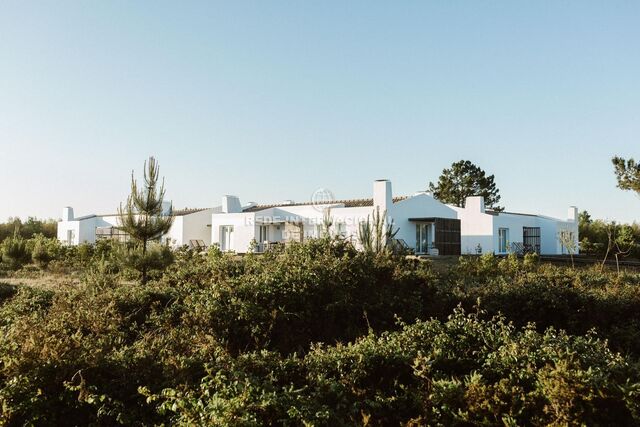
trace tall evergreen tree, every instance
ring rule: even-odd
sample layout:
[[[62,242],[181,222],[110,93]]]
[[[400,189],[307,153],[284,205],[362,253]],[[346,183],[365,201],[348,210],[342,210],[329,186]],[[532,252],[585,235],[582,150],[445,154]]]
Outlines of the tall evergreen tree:
[[[623,190],[630,190],[640,194],[640,163],[636,163],[635,159],[630,159],[626,160],[617,156],[612,159],[612,161],[618,184],[617,187]]]
[[[159,184],[159,166],[154,157],[149,157],[144,166],[144,186],[139,188],[133,172],[131,180],[131,192],[124,207],[120,204],[119,211],[119,228],[129,234],[133,242],[138,244],[142,254],[142,259],[140,265],[141,281],[144,285],[147,281],[148,263],[146,259],[148,245],[150,241],[156,240],[169,231],[173,221],[172,215],[163,213],[163,201],[165,193],[164,178]]]
[[[437,184],[429,182],[429,189],[436,199],[444,203],[448,203],[463,208],[467,197],[472,196],[483,196],[487,207],[497,211],[502,211],[504,208],[498,206],[500,199],[499,191],[494,181],[494,175],[487,176],[485,171],[468,160],[462,160],[452,164],[450,168],[445,168],[439,178]]]

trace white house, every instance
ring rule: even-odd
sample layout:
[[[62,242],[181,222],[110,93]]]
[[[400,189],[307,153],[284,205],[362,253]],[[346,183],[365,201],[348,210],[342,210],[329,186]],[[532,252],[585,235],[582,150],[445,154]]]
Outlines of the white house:
[[[332,234],[341,235],[352,240],[358,245],[358,236],[359,224],[365,221],[377,211],[382,215],[386,212],[387,222],[393,222],[394,227],[399,229],[396,239],[415,249],[417,253],[429,253],[437,249],[440,254],[460,254],[460,222],[454,209],[441,203],[423,191],[407,197],[393,197],[391,182],[387,180],[377,180],[373,186],[373,197],[369,199],[359,199],[297,203],[289,201],[270,205],[257,205],[252,203],[243,207],[237,196],[223,196],[222,211],[211,216],[211,241],[219,245],[222,250],[243,253],[249,251],[252,245],[257,244],[257,250],[262,251],[270,246],[295,241],[302,241],[308,238],[316,238],[321,237],[325,218],[330,218]]]
[[[578,251],[578,209],[574,207],[569,207],[567,219],[558,219],[545,216],[510,212],[498,212],[486,209],[483,197],[468,197],[464,208],[453,207],[458,213],[458,217],[461,221],[461,246],[463,254],[491,253],[502,254],[524,250],[536,252],[542,254],[568,254],[571,249],[575,255]],[[566,246],[561,243],[560,235],[568,236],[568,241],[573,240],[573,245]]]
[[[566,254],[570,249],[561,243],[560,235],[574,240],[577,253],[578,231],[577,208],[571,206],[567,219],[556,219],[547,216],[493,211],[485,208],[483,197],[470,197],[463,208],[443,204],[424,191],[410,196],[393,197],[391,181],[378,179],[373,185],[373,196],[367,199],[327,200],[299,203],[288,201],[267,205],[251,203],[243,206],[238,197],[229,195],[223,197],[221,206],[214,208],[169,211],[170,203],[166,205],[166,214],[174,215],[174,222],[169,232],[161,240],[175,247],[186,245],[194,247],[217,245],[224,251],[245,253],[251,250],[263,251],[273,246],[322,236],[325,220],[330,220],[330,233],[350,239],[359,248],[358,236],[360,225],[378,211],[398,232],[394,238],[419,254],[459,255],[464,254],[521,252],[527,250],[545,254]],[[129,237],[118,229],[118,215],[91,215],[75,218],[71,207],[63,210],[63,218],[58,225],[58,239],[66,244],[92,243],[105,238],[125,240]]]
[[[211,243],[218,244],[223,251],[248,252],[253,245],[257,245],[255,250],[262,251],[271,246],[321,236],[324,218],[330,218],[332,233],[341,235],[359,245],[358,238],[359,225],[376,211],[387,214],[387,221],[391,222],[398,231],[396,238],[420,254],[460,255],[491,252],[499,254],[529,250],[544,254],[561,254],[569,252],[561,243],[560,235],[566,233],[578,244],[577,208],[571,207],[567,221],[539,215],[486,211],[482,197],[470,197],[464,208],[442,204],[424,191],[411,196],[393,197],[391,183],[387,180],[374,181],[373,198],[300,203],[289,201],[268,205],[259,205],[252,203],[242,206],[237,196],[224,196],[221,210],[211,216]]]
[[[101,239],[113,239],[123,241],[128,240],[128,235],[122,231],[118,229],[118,214],[98,215],[89,215],[78,217],[74,217],[73,207],[64,207],[62,219],[58,224],[57,236],[62,243],[68,245],[77,245],[83,243],[92,244]],[[171,210],[171,204],[167,202],[164,206],[165,214],[170,214],[175,218],[168,233],[161,237],[161,241],[175,247],[184,245],[195,246],[207,246],[211,245],[210,218],[213,213],[220,210],[220,208],[198,209]]]

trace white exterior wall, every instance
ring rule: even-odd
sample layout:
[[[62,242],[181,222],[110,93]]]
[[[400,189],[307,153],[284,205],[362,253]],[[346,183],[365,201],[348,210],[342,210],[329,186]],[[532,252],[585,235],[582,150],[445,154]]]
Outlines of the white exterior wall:
[[[577,221],[571,220],[564,220],[543,216],[506,213],[491,214],[482,212],[476,203],[466,203],[471,207],[467,208],[452,207],[458,212],[458,217],[461,221],[461,253],[466,254],[475,254],[478,244],[482,249],[482,253],[498,253],[499,247],[499,229],[504,228],[508,229],[509,243],[516,242],[523,243],[523,227],[539,227],[541,236],[540,247],[541,254],[554,255],[568,253],[563,248],[558,237],[560,232],[564,230],[572,232],[577,243],[579,238]]]
[[[211,228],[211,240],[212,244],[220,244],[221,230],[222,226],[234,226],[234,231],[233,238],[229,250],[244,253],[249,249],[251,242],[256,237],[255,213],[223,213],[212,215]]]
[[[184,243],[184,216],[176,216],[169,231],[163,236],[162,241],[164,243],[168,241],[169,245],[173,247],[179,247],[189,242]]]
[[[494,228],[494,220],[495,216],[470,209],[451,207],[457,212],[458,218],[461,222],[461,254],[475,254],[479,244],[483,253],[493,253],[497,248],[497,232]]]
[[[168,233],[163,236],[161,240],[164,244],[168,238],[170,246],[177,247],[189,244],[189,240],[203,240],[207,246],[211,243],[211,232],[209,228],[210,220],[213,209],[208,209],[201,211],[173,217],[174,221]],[[106,216],[92,216],[82,217],[69,221],[62,221],[58,222],[57,238],[65,245],[67,242],[67,231],[72,229],[76,235],[71,245],[78,245],[82,243],[92,244],[96,242],[96,228],[101,227],[118,227],[118,215],[108,215]]]
[[[340,222],[344,224],[345,236],[359,246],[358,237],[360,223],[372,218],[377,206],[381,207],[379,214],[383,215],[386,207],[388,219],[393,221],[394,227],[400,229],[395,238],[404,240],[410,248],[416,247],[416,225],[409,218],[441,217],[454,219],[458,217],[455,210],[439,202],[426,194],[420,194],[392,204],[391,184],[387,181],[375,181],[374,186],[373,206],[359,207],[346,207],[340,203],[316,205],[281,206],[248,213],[216,213],[212,215],[211,240],[214,244],[220,244],[222,226],[234,226],[232,249],[236,252],[243,253],[248,251],[253,240],[259,240],[259,225],[270,222],[269,241],[282,241],[284,236],[276,233],[282,233],[285,221],[303,223],[303,238],[318,238],[318,225],[323,226],[324,214],[328,209],[333,224],[330,233],[337,234]]]
[[[398,229],[395,239],[403,239],[410,248],[416,248],[416,223],[408,220],[411,218],[421,218],[434,217],[456,219],[457,215],[456,211],[450,207],[439,202],[429,195],[425,194],[420,194],[393,204],[388,215],[393,221],[394,229]],[[432,230],[431,235],[433,240],[434,234]]]
[[[182,236],[181,245],[188,245],[190,240],[203,240],[206,246],[211,245],[211,237],[210,226],[213,209],[205,209],[205,210],[176,217],[176,221],[178,218],[182,219]]]

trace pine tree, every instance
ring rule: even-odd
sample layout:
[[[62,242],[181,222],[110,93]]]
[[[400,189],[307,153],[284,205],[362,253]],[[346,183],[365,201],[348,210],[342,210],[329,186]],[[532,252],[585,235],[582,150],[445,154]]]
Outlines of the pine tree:
[[[630,159],[626,160],[623,158],[615,156],[612,160],[619,189],[633,191],[640,194],[640,163],[636,163],[635,159]]]
[[[486,175],[485,171],[468,160],[462,160],[452,164],[450,168],[443,170],[437,184],[429,183],[429,189],[437,200],[463,208],[467,197],[474,196],[483,196],[485,201],[485,205],[495,211],[501,211],[505,208],[498,206],[500,199],[499,191],[494,181],[494,175]]]
[[[168,232],[174,220],[169,211],[168,215],[163,213],[163,200],[165,195],[164,178],[159,185],[159,166],[154,157],[149,157],[144,166],[144,187],[139,189],[132,170],[131,187],[131,193],[128,197],[125,208],[121,204],[119,210],[119,228],[128,234],[141,251],[142,258],[139,264],[142,285],[147,282],[149,264],[146,259],[148,245],[150,241],[156,240]]]

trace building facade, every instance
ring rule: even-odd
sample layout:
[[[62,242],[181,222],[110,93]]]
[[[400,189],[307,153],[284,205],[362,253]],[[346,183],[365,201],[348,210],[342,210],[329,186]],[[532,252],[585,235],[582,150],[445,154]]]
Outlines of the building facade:
[[[506,212],[498,212],[486,209],[483,197],[468,197],[464,208],[453,207],[457,212],[461,221],[462,231],[461,245],[463,254],[478,254],[485,253],[506,254],[510,252],[534,252],[545,255],[572,254],[578,253],[578,209],[570,206],[566,220],[540,215]]]
[[[570,208],[568,219],[558,219],[540,215],[490,211],[484,208],[484,200],[480,197],[469,197],[464,208],[443,204],[424,191],[410,196],[394,197],[390,180],[379,180],[373,183],[373,198],[331,201],[316,203],[294,203],[290,201],[269,205],[257,205],[253,203],[243,206],[237,196],[224,196],[221,211],[212,215],[211,226],[211,241],[223,250],[244,253],[250,250],[263,251],[272,246],[321,236],[325,221],[331,224],[329,230],[332,235],[340,235],[352,241],[358,247],[362,246],[358,238],[360,224],[373,216],[375,212],[386,213],[386,220],[398,231],[395,238],[404,245],[414,250],[416,254],[447,255],[494,253],[498,254],[534,252],[542,254],[558,254],[577,253],[578,232],[577,207]],[[568,248],[562,244],[561,235],[568,236],[575,244]]]
[[[174,222],[169,232],[161,238],[162,242],[174,247],[186,245],[199,248],[217,245],[224,251],[243,253],[251,251],[261,252],[275,246],[320,237],[327,231],[332,235],[338,235],[353,242],[360,249],[359,231],[362,224],[372,220],[377,213],[398,232],[395,236],[396,243],[414,250],[416,254],[449,255],[492,253],[499,254],[533,252],[552,255],[578,253],[578,229],[577,208],[571,206],[566,220],[539,215],[493,211],[485,208],[483,197],[469,197],[464,208],[443,204],[424,191],[408,196],[393,196],[391,181],[379,179],[373,183],[372,197],[363,199],[335,200],[324,198],[314,202],[298,203],[288,201],[267,205],[252,203],[242,205],[239,198],[231,195],[223,196],[221,206],[215,208],[172,211],[168,203],[165,214],[174,216]],[[118,215],[91,215],[75,218],[71,207],[63,210],[63,218],[58,225],[58,239],[65,244],[93,243],[101,239],[127,240],[128,236],[118,228]]]
[[[391,182],[387,180],[374,181],[372,198],[301,203],[286,202],[272,205],[262,205],[250,204],[243,207],[236,196],[223,196],[222,212],[213,214],[211,222],[211,241],[219,245],[223,251],[246,252],[255,246],[255,250],[262,251],[274,245],[285,244],[289,242],[321,237],[327,224],[329,233],[333,235],[339,235],[352,241],[358,247],[362,246],[358,238],[360,224],[368,220],[372,222],[374,214],[386,215],[386,221],[399,231],[394,239],[422,254],[435,253],[456,255],[460,253],[460,222],[454,209],[439,202],[426,193],[418,193],[408,197],[393,197]]]
[[[74,217],[73,207],[64,207],[62,220],[58,224],[57,237],[64,245],[78,245],[82,243],[93,244],[102,239],[111,239],[121,241],[128,241],[129,237],[126,233],[119,229],[119,214],[95,215],[89,215],[78,217]],[[173,215],[174,219],[169,232],[161,237],[160,241],[173,247],[179,247],[185,245],[196,247],[205,247],[211,245],[210,221],[211,215],[221,208],[172,210],[170,203],[165,203],[164,208],[164,215]]]

